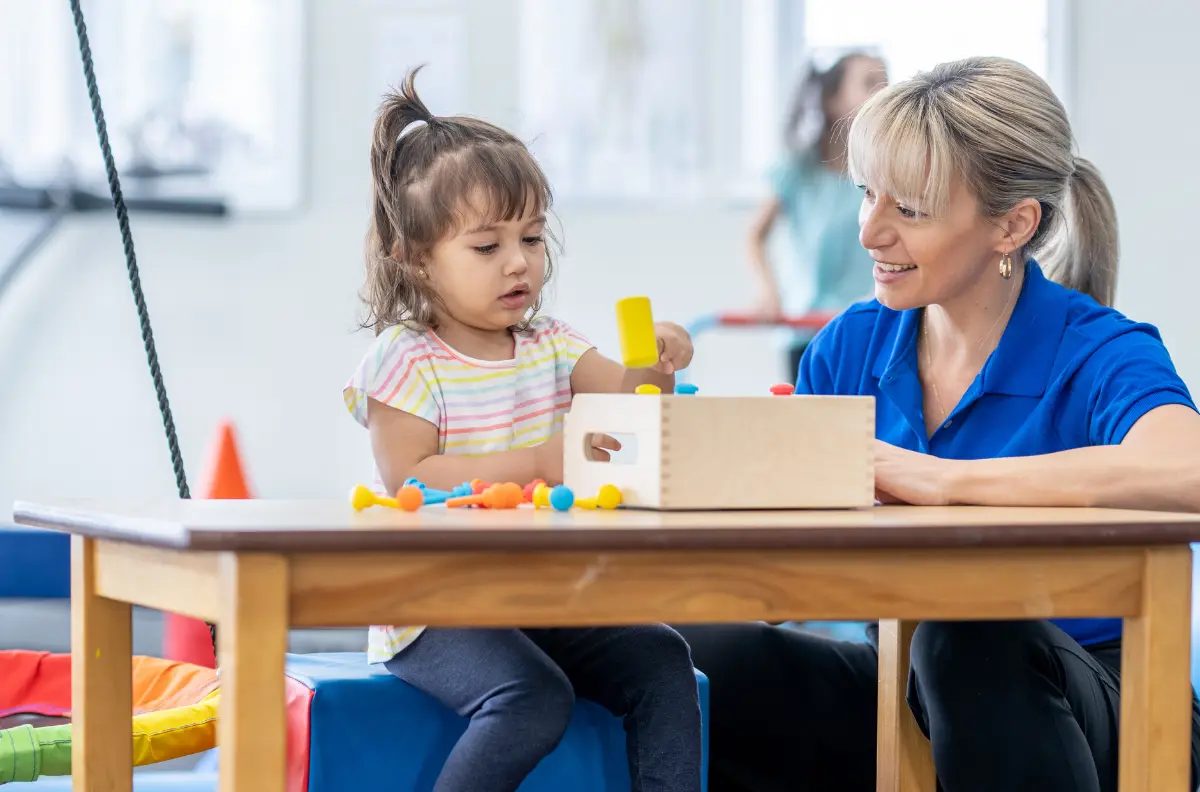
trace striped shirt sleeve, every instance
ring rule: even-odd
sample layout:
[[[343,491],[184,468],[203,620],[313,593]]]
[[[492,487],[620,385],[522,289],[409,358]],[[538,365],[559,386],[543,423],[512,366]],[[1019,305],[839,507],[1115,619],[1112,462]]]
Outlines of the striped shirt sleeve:
[[[556,319],[546,317],[535,320],[533,329],[539,339],[543,339],[553,347],[557,366],[561,369],[565,369],[565,374],[569,376],[579,359],[594,346],[587,338],[566,323]]]
[[[343,391],[344,401],[355,420],[363,426],[367,426],[367,404],[370,399],[426,420],[438,427],[440,419],[440,411],[434,395],[435,376],[432,361],[435,351],[425,336],[402,327],[388,329],[377,337]]]

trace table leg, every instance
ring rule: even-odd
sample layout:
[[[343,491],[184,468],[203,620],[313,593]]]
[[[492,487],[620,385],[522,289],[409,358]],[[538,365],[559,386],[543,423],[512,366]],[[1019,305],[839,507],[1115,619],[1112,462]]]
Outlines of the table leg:
[[[930,746],[907,705],[906,692],[910,660],[910,645],[917,621],[880,620],[879,625],[879,661],[877,747],[877,791],[882,792],[935,792],[935,775]]]
[[[218,650],[218,661],[221,677],[221,697],[218,716],[218,743],[221,747],[219,792],[284,792],[286,765],[285,666],[288,629],[288,584],[286,559],[276,555],[226,553],[221,557]]]
[[[131,730],[132,704],[131,605],[98,596],[96,592],[95,541],[78,535],[71,538],[71,585],[72,719],[73,723],[72,760],[73,789],[77,792],[129,792],[132,787],[133,756]]]
[[[1190,630],[1192,552],[1187,545],[1146,550],[1141,616],[1125,618],[1122,655],[1119,772],[1119,792],[1183,792],[1190,789],[1191,729]]]

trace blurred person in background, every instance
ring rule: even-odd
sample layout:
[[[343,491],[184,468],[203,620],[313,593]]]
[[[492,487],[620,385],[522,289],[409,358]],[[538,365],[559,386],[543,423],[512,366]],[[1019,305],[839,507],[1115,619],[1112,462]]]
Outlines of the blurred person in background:
[[[857,111],[873,92],[888,84],[884,61],[861,50],[843,54],[826,71],[812,67],[797,89],[785,128],[787,152],[770,175],[771,195],[761,207],[750,231],[749,259],[759,292],[755,313],[761,318],[774,321],[788,313],[815,311],[838,311],[873,294],[872,259],[859,243],[858,214],[863,195],[849,180],[846,169],[846,130]],[[781,215],[790,230],[792,253],[782,279],[778,277],[768,257],[767,242]],[[792,342],[787,354],[788,377],[794,379],[809,337],[797,336]],[[807,278],[811,298],[806,305],[796,305],[792,292],[803,292],[803,278]]]

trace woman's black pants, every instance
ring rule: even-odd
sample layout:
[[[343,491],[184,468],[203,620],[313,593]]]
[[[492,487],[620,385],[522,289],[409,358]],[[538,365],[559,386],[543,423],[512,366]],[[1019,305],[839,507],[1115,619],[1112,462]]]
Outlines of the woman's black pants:
[[[1049,621],[1025,622],[924,622],[915,629],[907,701],[932,746],[940,791],[955,792],[1117,792],[1120,641],[1084,648]],[[694,664],[709,677],[711,702],[710,792],[867,792],[875,789],[878,656],[873,624],[870,642],[834,641],[786,627],[744,623],[677,627],[691,646]],[[1192,776],[1195,785],[1200,728],[1200,708],[1193,693]]]

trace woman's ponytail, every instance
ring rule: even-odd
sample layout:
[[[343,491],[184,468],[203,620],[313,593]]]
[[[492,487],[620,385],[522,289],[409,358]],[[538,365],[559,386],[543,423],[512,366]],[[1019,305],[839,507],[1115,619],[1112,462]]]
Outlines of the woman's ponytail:
[[[1119,249],[1118,225],[1114,201],[1098,169],[1087,159],[1075,157],[1074,170],[1068,180],[1066,195],[1062,206],[1063,220],[1058,229],[1058,238],[1048,244],[1047,275],[1060,284],[1090,296],[1102,304],[1110,306],[1114,303],[1118,269]]]

